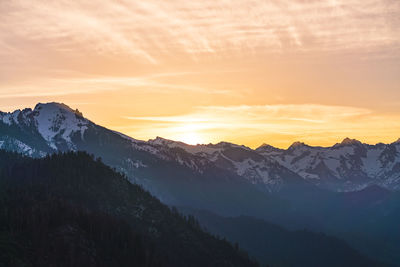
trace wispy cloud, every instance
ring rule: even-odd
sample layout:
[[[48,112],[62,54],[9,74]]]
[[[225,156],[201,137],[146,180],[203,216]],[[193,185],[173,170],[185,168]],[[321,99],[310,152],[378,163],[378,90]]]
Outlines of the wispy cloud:
[[[352,107],[320,105],[316,104],[303,104],[301,105],[259,105],[219,106],[205,106],[197,107],[195,111],[191,113],[178,116],[165,116],[131,117],[127,116],[126,118],[134,120],[186,123],[211,122],[219,122],[225,125],[228,123],[232,124],[232,127],[240,127],[240,125],[252,125],[254,122],[254,127],[258,127],[260,123],[289,120],[310,123],[329,123],[335,120],[343,120],[359,116],[363,116],[371,114],[370,109]]]
[[[36,79],[25,82],[20,82],[15,85],[9,84],[0,85],[0,98],[36,97],[45,96],[58,96],[78,94],[84,94],[97,93],[107,91],[114,91],[130,89],[138,92],[142,91],[163,94],[176,94],[182,92],[188,92],[215,95],[236,94],[228,90],[212,90],[203,87],[190,84],[184,84],[163,80],[166,78],[175,78],[189,75],[194,76],[203,74],[208,72],[179,72],[157,73],[139,76],[99,76],[76,74],[72,77],[49,78],[43,79]]]
[[[349,55],[359,58],[391,59],[394,63],[400,56],[400,2],[391,0],[350,0],[312,1],[296,0],[291,1],[223,0],[188,1],[184,0],[113,1],[109,0],[77,1],[66,1],[15,0],[11,1],[0,1],[0,63],[0,91],[1,97],[29,96],[35,93],[39,95],[57,95],[93,92],[96,86],[99,91],[128,86],[135,88],[146,85],[148,90],[170,91],[189,90],[196,92],[207,91],[214,94],[227,94],[230,90],[211,88],[187,83],[159,81],[159,77],[142,77],[144,73],[156,73],[188,69],[206,71],[211,68],[231,69],[235,70],[243,66],[256,68],[275,57],[286,59],[299,56],[307,63],[309,58],[339,53],[346,59]],[[59,79],[53,75],[37,74],[37,70],[82,71],[92,74],[91,77],[70,76]],[[199,60],[206,65],[195,65]],[[45,81],[38,81],[39,75]],[[25,82],[31,76],[35,78]]]
[[[30,0],[21,1],[1,1],[0,6],[0,44],[9,49],[25,49],[27,45],[43,48],[83,54],[93,52],[109,56],[118,55],[127,55],[151,64],[157,64],[165,56],[171,56],[171,53],[184,53],[195,57],[201,54],[213,54],[219,57],[230,56],[229,51],[240,51],[245,54],[262,52],[271,53],[302,52],[338,52],[351,51],[364,52],[381,51],[400,46],[399,2],[390,0],[372,0],[292,1],[220,0],[190,1],[180,0],[164,1],[160,0],[138,1],[43,1]]]

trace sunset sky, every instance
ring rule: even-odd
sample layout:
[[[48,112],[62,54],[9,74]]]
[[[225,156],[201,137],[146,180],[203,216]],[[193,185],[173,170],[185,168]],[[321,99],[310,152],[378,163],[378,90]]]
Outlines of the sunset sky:
[[[189,1],[185,0],[107,1],[55,1],[5,0],[0,2],[0,110],[5,111],[34,106],[38,102],[62,102],[83,112],[84,116],[99,124],[142,140],[160,136],[193,144],[228,141],[255,147],[264,143],[285,148],[295,141],[303,141],[312,145],[331,145],[346,137],[356,138],[367,143],[392,142],[400,138],[400,0],[273,0],[269,1],[219,0]]]

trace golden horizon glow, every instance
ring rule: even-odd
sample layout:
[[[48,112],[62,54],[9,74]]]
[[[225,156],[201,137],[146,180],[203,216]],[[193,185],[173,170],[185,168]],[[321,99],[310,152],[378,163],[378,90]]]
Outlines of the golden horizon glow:
[[[0,1],[0,110],[5,111],[34,106],[38,102],[63,102],[73,108],[78,108],[90,119],[96,123],[139,139],[147,140],[159,136],[193,144],[226,141],[257,147],[264,142],[284,149],[295,141],[303,141],[312,145],[330,146],[346,137],[355,138],[367,143],[392,142],[400,138],[400,2],[391,0],[313,0],[273,1],[239,0],[232,1],[206,0],[198,2],[181,0],[115,1],[60,1]]]
[[[185,142],[189,144],[198,144],[217,143],[221,141],[228,141],[249,146],[255,148],[265,143],[282,148],[286,148],[296,141],[302,141],[311,145],[330,146],[347,137],[358,139],[363,142],[373,144],[381,142],[391,143],[400,138],[400,116],[395,114],[379,114],[367,109],[342,106],[331,106],[307,104],[297,105],[219,106],[207,106],[199,107],[194,112],[180,116],[136,117],[124,117],[135,122],[133,128],[120,128],[131,135],[145,140],[150,136],[155,137],[154,133],[164,133],[160,137]],[[184,135],[195,136],[192,140]]]

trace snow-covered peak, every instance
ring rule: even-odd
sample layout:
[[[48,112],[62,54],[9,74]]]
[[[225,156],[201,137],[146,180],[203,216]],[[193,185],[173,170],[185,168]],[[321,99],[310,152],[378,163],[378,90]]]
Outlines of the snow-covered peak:
[[[30,132],[37,132],[40,134],[50,147],[56,150],[61,146],[65,149],[75,149],[71,138],[76,134],[78,134],[82,140],[85,131],[90,122],[83,118],[82,114],[78,110],[74,110],[64,104],[52,102],[52,103],[38,103],[33,110],[29,108],[8,113],[0,112],[0,121],[8,125],[16,125],[20,127],[25,127]]]
[[[220,148],[240,148],[248,150],[250,150],[252,149],[248,147],[243,145],[240,145],[228,142],[223,141],[216,144],[210,144],[206,145],[209,147]]]
[[[346,137],[340,144],[337,145],[342,146],[348,146],[357,145],[361,145],[363,144],[359,141],[355,139],[351,139]]]
[[[40,103],[35,106],[33,113],[36,123],[37,129],[44,139],[54,148],[56,148],[55,139],[57,137],[67,142],[67,144],[71,144],[71,138],[73,133],[79,132],[83,140],[83,133],[87,128],[89,121],[83,118],[81,113],[77,110],[73,110],[65,104],[52,102],[54,103],[45,103],[47,104]]]
[[[8,125],[11,125],[13,123],[18,123],[17,119],[19,114],[22,111],[20,110],[15,110],[14,112],[10,113],[1,112],[0,115],[0,117],[2,122]]]
[[[154,146],[161,146],[171,148],[180,148],[191,154],[203,153],[207,154],[211,154],[220,149],[215,148],[209,146],[215,146],[213,145],[199,145],[201,144],[195,145],[191,145],[178,141],[177,141],[166,139],[158,136],[154,139],[150,139],[147,143]]]
[[[34,111],[49,112],[51,112],[55,110],[61,110],[59,109],[69,112],[75,112],[71,108],[63,103],[51,102],[47,103],[39,103],[35,106]]]
[[[297,141],[293,143],[288,149],[289,150],[293,150],[301,147],[305,147],[309,146],[307,145],[303,142],[301,142]]]
[[[33,111],[29,108],[28,108],[21,110],[19,109],[12,112],[7,112],[9,113],[4,112],[0,112],[0,121],[8,125],[22,123],[27,124],[28,117],[32,112]]]
[[[271,152],[282,151],[282,149],[277,148],[268,144],[265,143],[263,144],[257,148],[256,149],[257,152],[268,152],[266,153]]]
[[[154,139],[150,139],[149,138],[148,143],[154,145],[168,146],[178,144],[186,145],[184,143],[167,139],[158,136]]]

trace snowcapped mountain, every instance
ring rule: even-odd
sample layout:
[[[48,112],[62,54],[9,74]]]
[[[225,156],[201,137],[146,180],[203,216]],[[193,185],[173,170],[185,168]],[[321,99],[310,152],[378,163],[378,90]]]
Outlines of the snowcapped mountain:
[[[286,150],[273,149],[269,146],[262,146],[256,149],[257,152],[267,158],[274,159],[282,165],[298,174],[305,179],[319,186],[339,191],[352,191],[363,188],[370,184],[377,184],[387,188],[396,190],[400,189],[400,142],[398,141],[391,144],[382,144],[372,145],[364,144],[357,140],[347,138],[331,147],[315,147],[309,146],[303,143],[296,142]]]
[[[253,214],[262,214],[262,208],[249,203],[266,203],[272,207],[274,202],[267,197],[261,190],[234,172],[220,167],[214,162],[204,156],[193,154],[181,148],[160,144],[158,139],[148,142],[137,140],[117,132],[102,127],[84,118],[80,112],[72,109],[65,105],[56,103],[48,103],[46,104],[39,104],[33,109],[20,110],[10,113],[0,113],[0,148],[21,153],[33,157],[42,157],[48,154],[70,150],[77,151],[85,151],[99,158],[108,165],[125,174],[130,181],[140,184],[165,203],[171,205],[187,205],[202,209],[208,209],[222,214],[231,215],[245,214],[249,212]]]
[[[124,173],[132,180],[143,184],[151,190],[155,182],[145,178],[162,164],[174,164],[190,171],[192,176],[216,176],[216,179],[234,179],[258,186],[271,191],[278,191],[286,185],[297,184],[312,184],[335,191],[352,191],[361,189],[371,184],[377,184],[390,189],[400,190],[400,143],[369,145],[348,138],[331,147],[312,147],[298,141],[285,150],[265,144],[255,150],[247,147],[225,142],[195,146],[158,137],[147,142],[138,140],[100,126],[83,117],[82,113],[60,103],[38,104],[32,109],[17,110],[11,113],[0,112],[0,148],[19,152],[29,156],[42,157],[53,152],[72,150],[83,150],[103,159],[103,161]]]
[[[287,180],[301,180],[301,178],[275,161],[265,157],[250,148],[224,142],[214,145],[204,145],[192,146],[179,142],[164,139],[159,137],[153,140],[146,142],[134,139],[120,133],[111,131],[99,126],[84,118],[80,112],[60,103],[51,103],[43,104],[39,103],[32,109],[17,110],[11,113],[0,113],[0,148],[17,151],[30,156],[40,157],[57,151],[78,150],[84,150],[103,158],[115,153],[116,158],[120,158],[120,162],[116,162],[115,158],[109,158],[111,165],[130,176],[138,169],[147,167],[143,160],[143,155],[131,155],[139,153],[146,153],[159,160],[177,163],[199,174],[203,173],[208,169],[217,168],[226,172],[230,175],[234,174],[240,177],[244,177],[246,182],[261,185],[271,191],[279,190]],[[115,150],[118,146],[120,149],[119,153]],[[105,156],[104,151],[109,151]]]
[[[156,139],[150,140],[147,142],[156,147],[167,147],[171,149],[180,150],[190,154],[192,159],[194,157],[201,158],[213,163],[220,168],[230,171],[244,178],[253,184],[261,185],[270,191],[278,191],[286,183],[301,182],[300,177],[285,167],[284,167],[271,158],[263,156],[256,151],[248,147],[225,142],[221,142],[217,144],[199,145],[190,145],[180,142],[178,142],[157,137]],[[181,160],[178,155],[178,159]]]
[[[131,181],[141,185],[164,203],[169,205],[209,211],[227,217],[243,215],[256,217],[271,222],[283,225],[294,230],[307,228],[335,235],[339,233],[366,233],[367,239],[342,236],[349,242],[367,255],[377,247],[369,244],[371,234],[375,235],[380,244],[392,244],[383,252],[390,251],[394,262],[398,262],[398,247],[399,193],[391,190],[400,190],[400,140],[391,144],[368,145],[348,138],[331,147],[314,147],[298,142],[286,149],[281,149],[265,144],[256,149],[225,142],[194,146],[158,137],[148,141],[141,141],[98,125],[85,118],[78,110],[74,110],[63,104],[55,103],[37,104],[34,109],[19,110],[9,113],[0,112],[0,149],[16,151],[32,157],[43,157],[49,154],[71,150],[78,151],[85,151],[122,173]]]
[[[16,150],[24,153],[30,156],[43,156],[50,152],[70,150],[77,150],[73,140],[77,138],[83,139],[85,131],[91,123],[87,119],[83,118],[79,111],[75,111],[63,104],[53,103],[47,104],[37,104],[33,110],[28,108],[23,110],[17,110],[11,113],[0,113],[1,133],[3,139],[0,147],[5,149],[16,145]]]

